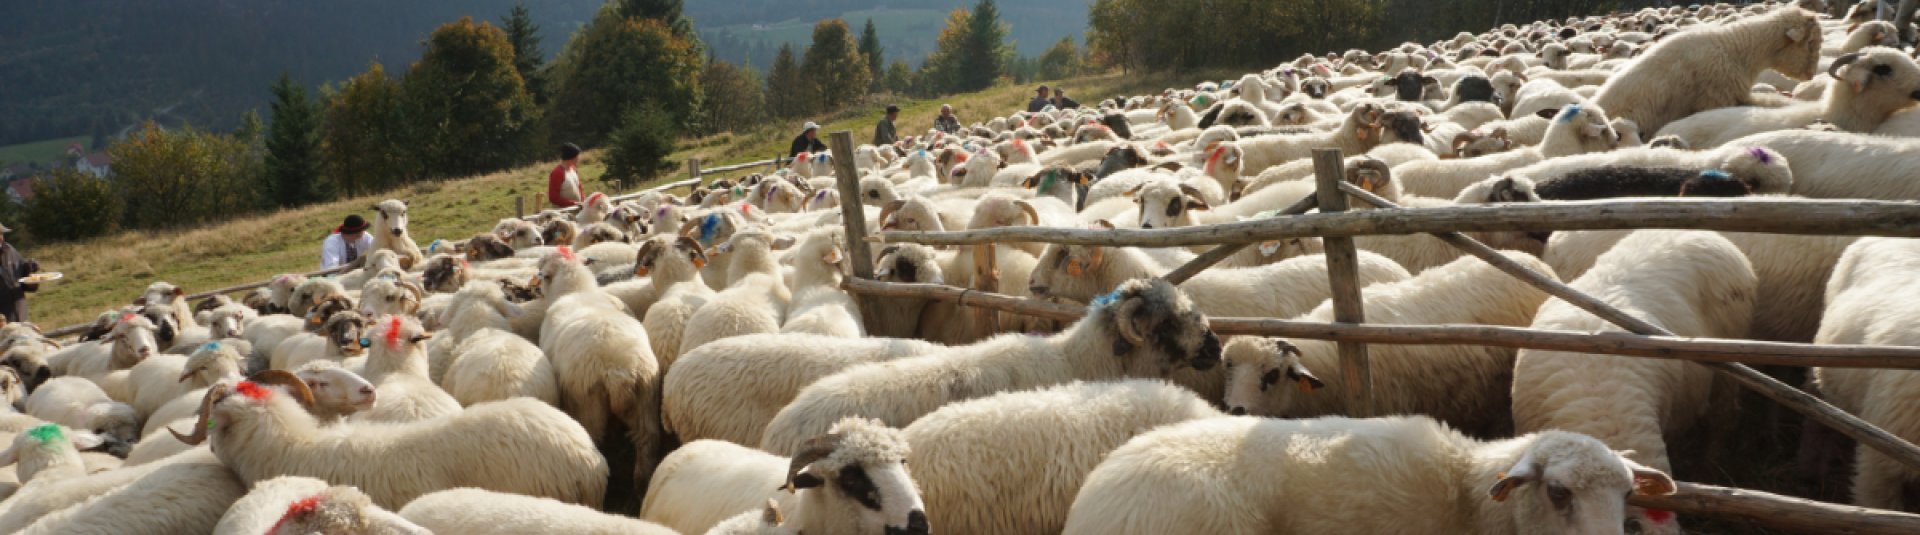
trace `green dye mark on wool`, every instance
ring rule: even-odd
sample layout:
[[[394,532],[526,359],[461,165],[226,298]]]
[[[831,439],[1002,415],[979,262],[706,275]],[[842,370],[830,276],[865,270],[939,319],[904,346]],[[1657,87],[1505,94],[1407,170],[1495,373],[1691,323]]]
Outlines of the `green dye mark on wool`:
[[[49,423],[38,426],[28,431],[28,435],[35,440],[44,444],[64,440],[64,432],[58,424]]]

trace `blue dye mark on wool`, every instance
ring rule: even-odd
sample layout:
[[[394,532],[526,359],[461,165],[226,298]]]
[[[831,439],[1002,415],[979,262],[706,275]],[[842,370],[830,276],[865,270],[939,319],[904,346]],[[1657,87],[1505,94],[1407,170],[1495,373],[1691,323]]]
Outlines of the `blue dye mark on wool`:
[[[221,346],[219,342],[211,342],[211,341],[204,344],[201,348],[204,351],[214,351],[219,350]]]
[[[720,216],[717,214],[709,214],[700,225],[700,233],[699,240],[703,245],[710,244],[716,232],[720,222]]]
[[[1558,121],[1564,123],[1569,122],[1576,116],[1581,113],[1583,108],[1578,104],[1572,104],[1565,107],[1558,118]]]
[[[1717,169],[1709,169],[1700,173],[1700,176],[1711,179],[1718,180],[1731,180],[1732,178],[1730,174],[1724,171]]]
[[[1111,304],[1117,301],[1120,296],[1120,290],[1115,290],[1095,297],[1089,304],[1089,309],[1094,309],[1103,307]]]

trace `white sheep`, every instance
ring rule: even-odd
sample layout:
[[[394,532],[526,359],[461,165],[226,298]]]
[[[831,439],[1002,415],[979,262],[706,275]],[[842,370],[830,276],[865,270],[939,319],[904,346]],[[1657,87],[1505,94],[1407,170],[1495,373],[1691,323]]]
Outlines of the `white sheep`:
[[[842,243],[845,231],[839,227],[828,227],[807,234],[794,249],[792,305],[780,329],[781,333],[808,333],[847,338],[859,338],[866,335],[860,311],[853,297],[839,287],[846,275]]]
[[[709,300],[687,320],[679,350],[682,355],[710,341],[748,334],[778,332],[792,300],[791,292],[772,253],[773,249],[784,249],[792,244],[792,237],[776,237],[765,230],[749,228],[737,231],[725,242],[708,251],[708,257],[726,256],[730,265],[727,277],[730,286]]]
[[[227,469],[203,452],[199,455],[181,455],[182,461],[140,473],[123,484],[39,517],[26,527],[10,524],[0,528],[9,533],[35,534],[92,533],[205,533],[211,531],[224,511],[246,492],[246,487]],[[83,478],[91,479],[129,470],[118,470]],[[5,523],[5,514],[0,512],[0,523]],[[84,481],[73,481],[78,486]]]
[[[1290,420],[1232,417],[1200,420],[1164,427],[1138,436],[1112,452],[1088,476],[1075,499],[1063,533],[1071,535],[1122,533],[1391,533],[1413,531],[1498,534],[1535,533],[1621,533],[1628,494],[1660,495],[1673,493],[1676,486],[1670,476],[1621,456],[1596,439],[1574,433],[1550,431],[1482,443],[1424,417]]]
[[[718,293],[705,284],[700,271],[707,263],[707,256],[698,242],[689,237],[657,236],[643,243],[636,264],[636,272],[648,276],[658,290],[659,299],[645,314],[642,323],[648,334],[649,343],[663,374],[681,357],[679,351],[688,319]]]
[[[1663,434],[1691,428],[1707,414],[1714,381],[1712,370],[1691,362],[1522,349],[1514,364],[1513,415],[1517,432],[1556,429],[1589,433],[1613,447],[1635,451],[1629,455],[1661,470],[1670,466]],[[1756,280],[1750,262],[1729,240],[1708,231],[1636,231],[1598,259],[1593,268],[1569,284],[1574,288],[1683,337],[1745,338],[1752,313]],[[1590,332],[1622,329],[1556,298],[1539,307],[1532,328]],[[1671,531],[1679,529],[1662,514],[1638,510],[1634,514],[1652,530]]]
[[[1288,259],[1268,266],[1206,269],[1180,285],[1181,293],[1191,299],[1196,309],[1205,314],[1222,317],[1265,317],[1288,318],[1304,314],[1332,295],[1327,285],[1325,256],[1314,255]],[[1050,245],[1032,276],[1029,290],[1032,295],[1058,297],[1085,302],[1135,279],[1162,276],[1168,269],[1151,260],[1138,248]],[[1359,284],[1363,286],[1408,279],[1412,275],[1386,257],[1362,251],[1358,255]],[[1249,292],[1250,284],[1265,289]]]
[[[427,355],[422,343],[431,337],[411,316],[396,316],[378,317],[366,332],[372,347],[368,348],[364,371],[360,374],[375,386],[377,401],[371,409],[355,415],[354,420],[372,422],[413,422],[457,414],[462,410],[461,404],[429,378]]]
[[[975,398],[1006,391],[1045,386],[1070,381],[1130,377],[1163,377],[1177,368],[1210,369],[1219,358],[1219,343],[1190,299],[1162,279],[1134,280],[1091,302],[1087,316],[1050,338],[1009,333],[974,344],[907,359],[861,365],[822,379],[807,387],[768,424],[761,447],[775,453],[798,451],[803,440],[820,433],[843,416],[862,415],[903,426],[949,402]]]
[[[1338,148],[1347,154],[1363,154],[1380,143],[1378,127],[1380,116],[1388,110],[1379,103],[1367,102],[1354,107],[1336,130],[1306,134],[1261,136],[1243,139],[1234,142],[1243,152],[1243,170],[1256,171],[1297,159],[1310,157],[1312,148]]]
[[[767,423],[803,389],[815,381],[860,364],[920,356],[944,347],[913,339],[862,338],[847,340],[807,334],[758,334],[717,341],[683,355],[663,381],[662,427],[686,443],[701,439],[723,440],[747,446],[759,445]]]
[[[1900,50],[1881,47],[1872,47],[1835,59],[1828,71],[1836,80],[1846,82],[1829,84],[1821,101],[1796,104],[1780,108],[1746,106],[1707,110],[1670,123],[1658,132],[1658,136],[1676,135],[1696,149],[1713,148],[1748,135],[1770,131],[1802,128],[1822,119],[1842,130],[1852,132],[1874,132],[1895,112],[1911,106],[1920,91],[1920,65]]]
[[[124,455],[132,443],[138,441],[141,421],[140,414],[130,405],[112,400],[102,388],[84,378],[68,376],[50,379],[32,392],[25,400],[24,414],[73,429],[87,431],[106,437],[110,450]]]
[[[382,278],[370,281],[363,287],[358,303],[358,310],[366,317],[376,317],[386,315],[401,315],[416,316],[420,311],[426,291],[412,281],[389,279]]]
[[[314,396],[313,404],[306,407],[321,425],[330,425],[340,422],[358,412],[372,408],[377,398],[373,385],[361,376],[330,361],[321,360],[308,363],[294,371],[294,375],[307,384]],[[159,432],[162,428],[187,426],[194,422],[195,414],[211,383],[197,378],[192,381],[200,386],[165,406],[150,419],[143,431],[143,439],[126,455],[125,466],[135,466],[151,463],[193,449],[170,434]],[[220,352],[214,352],[208,368],[220,369],[203,371],[196,375],[210,375],[217,381],[232,383],[243,379]]]
[[[1112,450],[1136,435],[1160,426],[1225,415],[1190,390],[1155,379],[1099,382],[1076,382],[1030,391],[1011,392],[950,404],[915,421],[904,430],[913,450],[907,459],[927,505],[930,523],[942,533],[1056,533],[1065,525],[1068,511],[1084,477]]]
[[[702,533],[736,514],[755,511],[771,500],[787,504],[780,507],[793,513],[789,525],[793,533],[900,534],[926,535],[931,532],[923,502],[906,464],[911,447],[901,431],[871,419],[851,417],[838,421],[823,434],[809,439],[791,459],[721,441],[695,441],[675,451],[664,461],[649,487],[639,517],[687,533]]]
[[[1784,7],[1766,14],[1721,25],[1699,26],[1658,41],[1604,84],[1591,102],[1615,116],[1633,119],[1644,131],[1657,132],[1673,121],[1703,110],[1754,103],[1750,88],[1760,73],[1770,68],[1797,81],[1815,76],[1823,37],[1815,15],[1795,7]]]
[[[558,296],[542,324],[541,348],[551,361],[560,389],[560,407],[577,420],[596,444],[620,438],[614,431],[623,427],[639,458],[634,481],[644,481],[659,453],[653,450],[662,446],[658,414],[660,369],[649,347],[648,334],[640,322],[622,310],[619,302],[597,290],[592,273],[565,248],[542,259],[538,278],[548,298]]]
[[[1852,133],[1795,130],[1768,133],[1742,138],[1729,145],[1766,147],[1785,157],[1792,173],[1791,193],[1812,198],[1839,199],[1920,200],[1920,181],[1911,180],[1913,170],[1920,169],[1920,140],[1861,135]]]
[[[43,474],[49,479],[62,480],[80,477],[90,473],[79,450],[96,448],[106,444],[108,438],[91,432],[69,430],[56,423],[44,423],[13,436],[9,447],[0,452],[0,466],[12,466],[20,484],[27,484]]]
[[[1406,193],[1449,200],[1460,194],[1463,189],[1490,176],[1553,158],[1615,149],[1619,142],[1618,134],[1609,123],[1606,113],[1596,106],[1567,106],[1558,112],[1539,146],[1530,147],[1465,159],[1413,161],[1392,168],[1392,175]]]
[[[1376,411],[1385,414],[1423,414],[1476,434],[1490,435],[1508,427],[1503,409],[1507,409],[1514,349],[1476,346],[1411,346],[1389,345],[1371,348]],[[1548,298],[1546,293],[1498,270],[1477,258],[1462,258],[1403,281],[1368,286],[1364,294],[1370,324],[1468,324],[1527,326],[1535,309]],[[1225,402],[1232,413],[1299,418],[1348,413],[1340,381],[1322,384],[1313,372],[1333,373],[1341,369],[1335,342],[1315,340],[1283,340],[1240,336],[1227,343],[1223,351],[1229,381]],[[1545,263],[1526,254],[1508,251],[1505,255],[1519,264],[1552,277],[1553,273]],[[1296,319],[1320,322],[1332,322],[1333,312],[1330,301]]]
[[[673,535],[678,532],[653,523],[548,499],[468,488],[438,491],[417,498],[397,512],[400,517],[433,533],[453,533],[478,535],[495,534],[504,535],[534,533],[591,533],[647,535]]]
[[[292,370],[312,361],[329,360],[336,362],[345,362],[349,359],[365,357],[369,318],[358,311],[346,310],[329,315],[315,332],[298,334],[287,338],[275,347],[270,356],[271,369]]]
[[[1920,264],[1920,248],[1912,239],[1864,238],[1847,249],[1827,286],[1825,308],[1815,343],[1920,346],[1908,325],[1914,316],[1916,292],[1909,277]],[[1920,437],[1920,424],[1907,408],[1920,394],[1914,371],[1858,368],[1815,368],[1813,376],[1820,393],[1837,407],[1909,442]],[[1857,506],[1910,511],[1914,508],[1911,484],[1914,471],[1873,448],[1862,445],[1857,448],[1857,462],[1852,480],[1852,499]]]
[[[419,248],[407,231],[408,215],[408,205],[404,200],[388,199],[373,205],[372,209],[375,213],[371,231],[374,239],[373,248],[377,250],[390,250],[398,255],[400,266],[404,269],[410,269],[425,259]]]
[[[507,319],[521,313],[518,306],[508,301],[497,285],[484,282],[472,282],[455,295],[455,306],[450,308],[460,322],[430,342],[430,351],[442,340],[453,341],[441,346],[449,354],[439,384],[463,406],[520,396],[531,397],[559,407],[559,388],[552,364],[538,346],[510,332]]]
[[[514,399],[482,404],[451,416],[406,424],[349,422],[324,428],[300,406],[312,397],[298,378],[273,369],[232,386],[217,385],[209,390],[190,435],[174,435],[191,446],[211,441],[213,453],[243,481],[252,482],[284,475],[300,475],[361,488],[381,506],[391,508],[433,491],[466,486],[552,498],[594,507],[600,506],[607,479],[607,466],[584,429],[558,410],[533,399]]]
[[[330,486],[326,481],[298,476],[284,476],[258,482],[226,511],[212,531],[216,535],[254,535],[265,533],[272,535],[297,535],[311,533],[376,533],[384,535],[426,535],[429,531],[371,503],[369,496],[350,486]]]
[[[1512,170],[1504,176],[1528,180],[1535,184],[1551,182],[1566,176],[1604,167],[1676,168],[1700,171],[1719,169],[1744,183],[1753,194],[1786,193],[1793,188],[1797,178],[1790,161],[1780,153],[1763,146],[1742,141],[1711,150],[1698,151],[1661,147],[1637,147],[1605,152],[1559,157]],[[1602,181],[1600,191],[1624,190],[1624,187],[1606,188]],[[1596,197],[1614,196],[1607,192]]]

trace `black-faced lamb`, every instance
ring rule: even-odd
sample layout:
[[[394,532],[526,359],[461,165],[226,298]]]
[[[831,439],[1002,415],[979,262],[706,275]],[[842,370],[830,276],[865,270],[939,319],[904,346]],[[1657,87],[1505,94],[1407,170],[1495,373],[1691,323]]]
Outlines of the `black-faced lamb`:
[[[776,506],[793,513],[783,527],[790,533],[840,533],[862,535],[928,535],[931,531],[925,506],[906,463],[912,451],[902,432],[873,419],[850,417],[838,421],[823,434],[807,440],[791,459],[721,441],[696,441],[677,450],[664,461],[649,489],[639,517],[688,533],[702,533],[738,514],[759,515],[758,509],[772,500],[786,505]]]

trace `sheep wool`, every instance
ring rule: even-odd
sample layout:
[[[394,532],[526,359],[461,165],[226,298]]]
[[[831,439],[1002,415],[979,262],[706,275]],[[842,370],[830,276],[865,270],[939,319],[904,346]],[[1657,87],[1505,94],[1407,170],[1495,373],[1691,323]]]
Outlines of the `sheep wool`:
[[[1907,326],[1920,310],[1915,307],[1917,294],[1909,277],[1920,264],[1920,242],[1910,239],[1864,238],[1847,248],[1827,285],[1826,310],[1814,342],[1822,344],[1920,345],[1920,340]],[[1920,420],[1908,408],[1920,395],[1916,371],[1816,367],[1813,378],[1821,394],[1834,405],[1910,442],[1920,438]],[[1913,511],[1913,470],[1863,444],[1857,448],[1857,462],[1852,480],[1852,503],[1866,507]]]

